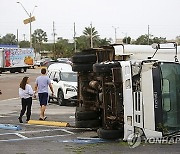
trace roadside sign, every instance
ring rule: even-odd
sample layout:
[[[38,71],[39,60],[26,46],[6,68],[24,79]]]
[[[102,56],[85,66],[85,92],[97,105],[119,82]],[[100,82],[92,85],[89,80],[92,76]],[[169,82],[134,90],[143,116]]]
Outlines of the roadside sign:
[[[31,22],[35,21],[35,16],[32,17],[27,19],[26,18],[23,22],[25,23],[23,24],[27,24]]]

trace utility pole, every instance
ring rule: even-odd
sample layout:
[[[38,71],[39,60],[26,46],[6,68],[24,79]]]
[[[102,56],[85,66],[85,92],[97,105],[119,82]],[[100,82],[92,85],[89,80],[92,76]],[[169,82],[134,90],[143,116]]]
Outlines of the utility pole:
[[[24,42],[25,40],[25,34],[23,34]]]
[[[19,43],[18,32],[18,28],[17,30],[17,44],[19,47]]]
[[[76,32],[75,21],[74,24],[74,52],[76,53],[77,52],[76,49],[77,48],[76,45]]]
[[[35,17],[32,16],[32,15],[34,11],[37,6],[35,5],[32,12],[28,13],[28,12],[25,8],[21,2],[16,2],[21,5],[24,10],[27,14],[29,18],[24,20],[24,24],[28,24],[29,22],[30,26],[30,48],[32,48],[32,29],[31,31],[32,27],[32,24],[31,24],[34,20],[35,22]]]
[[[116,38],[117,33],[117,29],[120,27],[116,27],[112,26],[114,28],[115,34],[115,41],[114,41],[116,44],[117,36]]]
[[[53,55],[55,58],[56,45],[55,46],[56,41],[55,36],[56,36],[55,29],[55,22],[53,20],[53,54],[55,55]]]
[[[90,43],[92,49],[93,47],[93,42],[92,29],[92,21],[90,27],[91,25],[90,29],[91,28],[90,40],[91,44]]]
[[[149,44],[149,24],[148,26],[148,46]]]

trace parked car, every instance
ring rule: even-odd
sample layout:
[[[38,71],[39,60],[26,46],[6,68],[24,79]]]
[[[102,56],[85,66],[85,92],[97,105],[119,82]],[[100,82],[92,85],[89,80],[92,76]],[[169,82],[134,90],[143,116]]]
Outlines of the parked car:
[[[53,59],[49,58],[44,58],[43,60],[42,58],[41,66],[45,66]]]
[[[36,66],[40,67],[42,62],[44,61],[41,60],[36,60],[34,64]]]
[[[57,101],[59,105],[67,105],[65,104],[69,101],[72,103],[76,103],[77,93],[77,73],[72,71],[72,67],[70,64],[60,63],[54,63],[56,64],[51,64],[48,68],[48,75],[51,80],[52,85],[54,92],[54,96],[50,96],[50,103],[52,98],[54,99],[55,98]],[[49,88],[49,92],[50,94],[50,90]]]
[[[43,65],[46,66],[48,68],[51,64],[58,63],[60,62],[56,60],[51,60],[45,63],[47,64]]]
[[[58,58],[57,61],[61,63],[65,63],[73,65],[72,64],[72,63],[70,59],[71,58]]]

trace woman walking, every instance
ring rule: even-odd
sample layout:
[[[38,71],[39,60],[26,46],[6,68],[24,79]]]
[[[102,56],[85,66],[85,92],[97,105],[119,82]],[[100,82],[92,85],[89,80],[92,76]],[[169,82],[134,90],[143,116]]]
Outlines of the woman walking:
[[[21,82],[20,85],[19,91],[19,95],[21,99],[22,107],[19,118],[18,118],[20,123],[24,123],[23,122],[22,118],[26,110],[26,121],[27,123],[30,119],[31,114],[32,98],[32,97],[34,93],[32,88],[30,84],[29,86],[29,77],[24,77]]]

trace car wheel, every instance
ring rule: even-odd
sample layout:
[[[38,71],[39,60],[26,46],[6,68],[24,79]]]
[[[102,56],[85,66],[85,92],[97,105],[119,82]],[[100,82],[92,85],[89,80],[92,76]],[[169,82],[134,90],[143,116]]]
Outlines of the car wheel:
[[[62,90],[61,89],[58,93],[58,95],[57,99],[58,103],[60,106],[65,105],[64,95]]]

